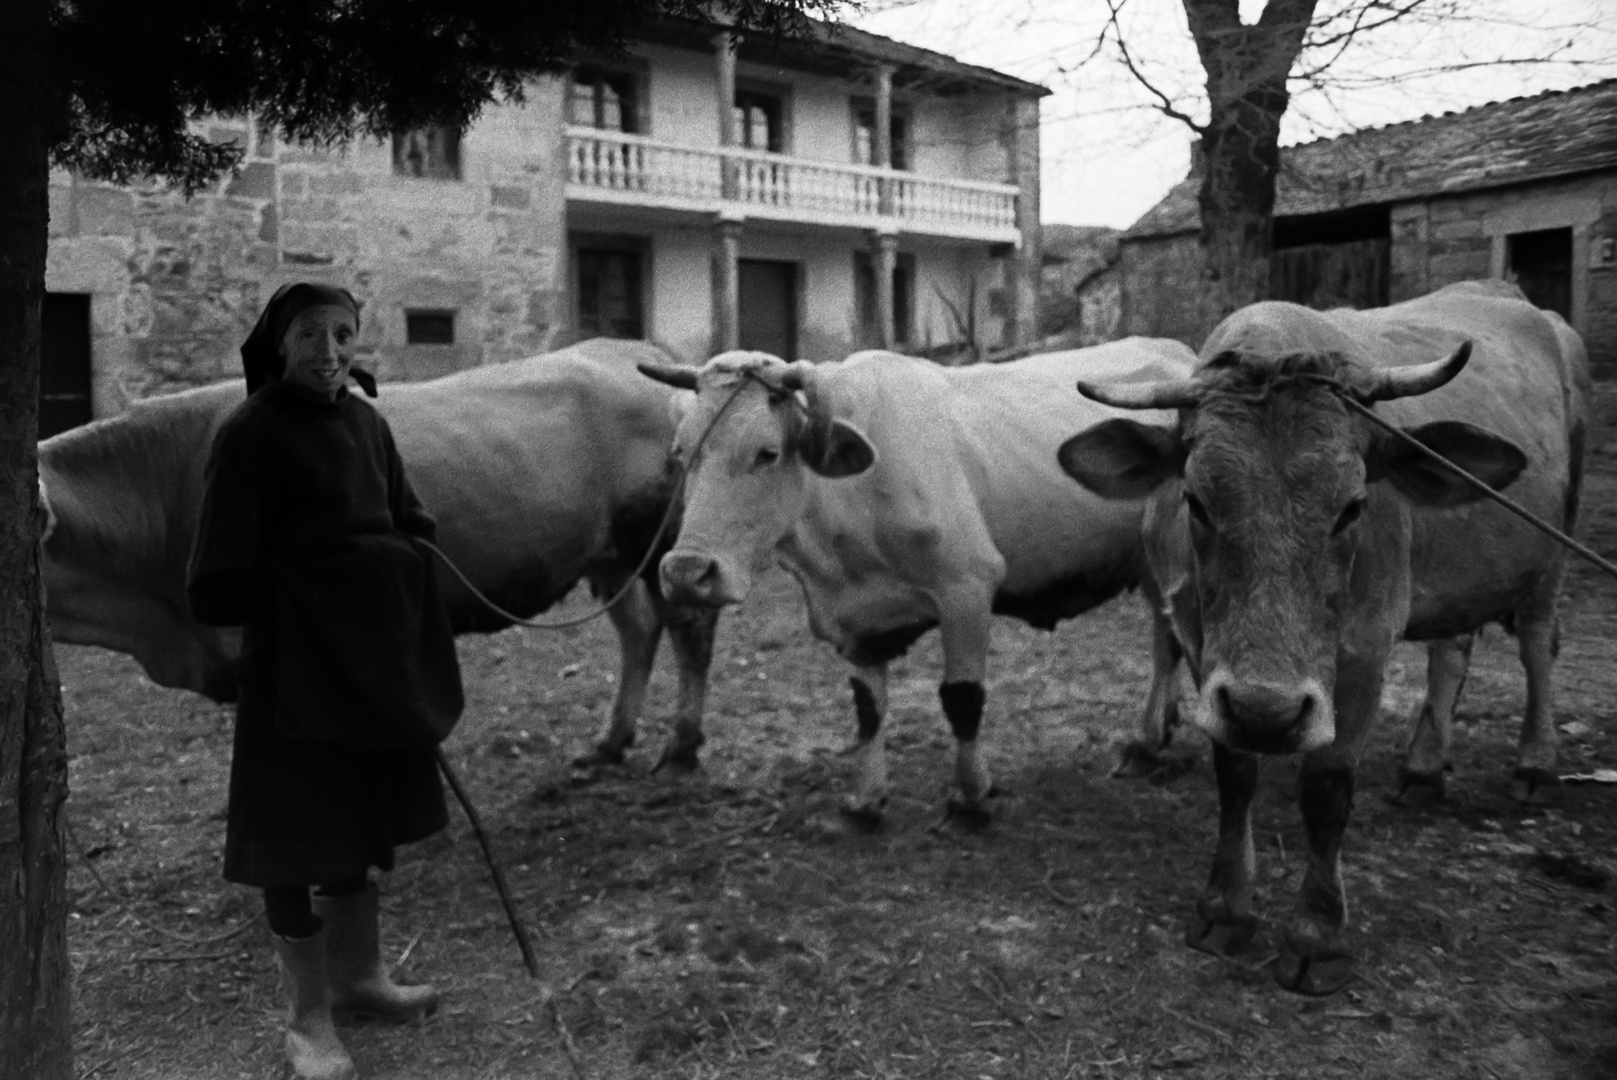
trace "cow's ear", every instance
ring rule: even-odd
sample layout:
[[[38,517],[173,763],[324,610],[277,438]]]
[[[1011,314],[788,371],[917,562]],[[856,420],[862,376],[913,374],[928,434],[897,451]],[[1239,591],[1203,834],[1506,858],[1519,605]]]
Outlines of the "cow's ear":
[[[833,418],[806,440],[803,449],[804,462],[816,473],[829,478],[840,478],[861,474],[873,466],[878,457],[876,449],[863,432],[847,421]]]
[[[1068,439],[1058,450],[1058,463],[1068,475],[1095,494],[1112,499],[1133,499],[1145,497],[1167,481],[1182,474],[1185,458],[1184,448],[1176,430],[1147,425],[1131,420],[1119,418],[1102,422]]]
[[[1475,486],[1418,451],[1403,440],[1384,434],[1378,436],[1366,458],[1367,481],[1386,479],[1414,504],[1425,507],[1461,506],[1484,496]],[[1498,491],[1512,484],[1527,466],[1527,455],[1512,442],[1474,425],[1458,421],[1443,421],[1403,430],[1409,435]]]
[[[637,363],[637,369],[644,375],[655,380],[680,389],[693,390],[697,388],[698,373],[696,369],[673,364]]]

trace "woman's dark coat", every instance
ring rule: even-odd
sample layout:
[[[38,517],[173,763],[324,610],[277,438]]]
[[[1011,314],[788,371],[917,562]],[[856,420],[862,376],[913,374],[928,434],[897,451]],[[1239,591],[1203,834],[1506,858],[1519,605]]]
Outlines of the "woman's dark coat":
[[[279,380],[255,392],[225,420],[209,455],[201,517],[190,566],[188,596],[194,615],[205,624],[244,627],[240,689],[230,781],[224,877],[260,888],[337,881],[374,866],[391,869],[394,846],[426,837],[444,827],[448,818],[431,745],[449,731],[461,709],[461,689],[451,633],[428,554],[409,538],[433,540],[436,526],[411,489],[387,424],[373,408],[343,391],[334,403]]]

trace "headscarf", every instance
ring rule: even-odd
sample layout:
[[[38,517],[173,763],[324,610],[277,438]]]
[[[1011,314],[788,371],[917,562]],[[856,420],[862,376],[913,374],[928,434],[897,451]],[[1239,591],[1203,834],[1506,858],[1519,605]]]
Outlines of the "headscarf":
[[[286,363],[280,352],[281,341],[292,320],[299,312],[313,306],[330,305],[348,308],[353,313],[357,330],[360,318],[359,304],[347,290],[340,287],[306,282],[284,284],[272,296],[240,349],[249,396],[266,383],[281,377]],[[349,375],[369,397],[377,397],[376,382],[372,374],[353,365]]]

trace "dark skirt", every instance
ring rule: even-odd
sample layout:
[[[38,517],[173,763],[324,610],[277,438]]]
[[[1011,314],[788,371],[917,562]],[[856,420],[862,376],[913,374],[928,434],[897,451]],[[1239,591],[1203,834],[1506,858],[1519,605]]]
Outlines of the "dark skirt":
[[[434,750],[369,748],[287,737],[276,728],[274,637],[249,626],[245,634],[241,694],[238,706],[230,777],[224,876],[229,881],[259,887],[306,885],[340,880],[363,872],[369,867],[391,870],[396,846],[428,837],[447,826],[447,811]]]

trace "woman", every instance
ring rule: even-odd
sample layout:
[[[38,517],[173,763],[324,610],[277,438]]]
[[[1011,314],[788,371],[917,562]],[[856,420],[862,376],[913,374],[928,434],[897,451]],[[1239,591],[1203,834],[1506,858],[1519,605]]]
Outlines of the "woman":
[[[433,748],[458,718],[463,702],[453,639],[428,554],[413,541],[434,539],[435,524],[410,487],[386,421],[346,389],[350,376],[374,397],[371,376],[352,368],[359,325],[358,304],[345,289],[298,282],[276,291],[241,350],[250,396],[223,421],[206,465],[204,498],[189,570],[188,597],[196,618],[212,625],[245,627],[229,793],[224,877],[263,889],[267,919],[292,991],[286,1048],[295,1076],[331,1080],[356,1075],[333,1024],[333,1013],[366,1013],[401,1022],[429,1015],[438,1001],[433,988],[393,984],[380,959],[377,891],[368,868],[392,869],[395,846],[427,837],[445,827],[447,816]]]

